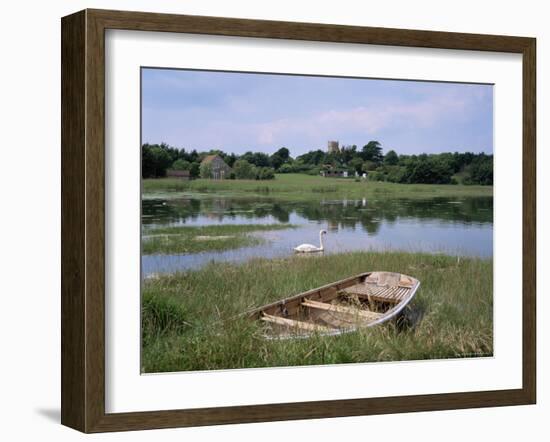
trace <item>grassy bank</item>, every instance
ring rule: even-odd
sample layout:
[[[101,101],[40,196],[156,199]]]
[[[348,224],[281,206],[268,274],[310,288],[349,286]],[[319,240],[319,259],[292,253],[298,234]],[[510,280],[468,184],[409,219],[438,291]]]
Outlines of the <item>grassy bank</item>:
[[[142,335],[143,339],[142,368],[143,372],[153,372],[303,365],[479,356],[492,354],[492,260],[456,258],[436,255],[389,252],[377,253],[358,252],[318,257],[297,257],[275,260],[255,260],[241,265],[213,264],[197,271],[190,271],[149,280],[144,283],[142,306]],[[227,320],[248,309],[340,279],[369,270],[380,270],[402,272],[418,278],[422,285],[411,307],[423,317],[414,329],[400,330],[393,324],[387,324],[336,337],[316,337],[304,340],[267,341],[260,338],[257,324],[242,320]]]
[[[266,196],[293,199],[355,198],[382,197],[417,198],[437,197],[484,196],[492,196],[492,186],[440,185],[418,184],[398,184],[394,183],[357,181],[353,179],[335,178],[327,178],[302,174],[277,174],[276,179],[267,181],[245,180],[208,180],[200,179],[188,181],[173,178],[151,179],[143,179],[143,186],[144,197],[161,196],[165,197],[176,192],[181,195],[182,192],[191,194],[202,193],[232,196]]]
[[[241,225],[221,225],[199,226],[182,226],[148,229],[143,236],[143,255],[158,254],[195,253],[209,251],[220,251],[259,244],[263,239],[249,235],[249,233],[261,231],[281,230],[295,227],[289,224],[245,224]]]

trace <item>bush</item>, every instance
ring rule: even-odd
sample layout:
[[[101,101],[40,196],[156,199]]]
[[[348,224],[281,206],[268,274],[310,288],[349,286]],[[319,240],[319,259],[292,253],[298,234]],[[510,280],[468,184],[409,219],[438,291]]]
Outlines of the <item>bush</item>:
[[[368,160],[366,161],[364,161],[362,167],[362,171],[367,173],[376,169],[377,168],[377,164],[375,162]]]
[[[372,171],[368,173],[367,177],[369,181],[385,181],[385,176],[383,172],[377,171]]]
[[[179,160],[174,161],[172,165],[172,169],[177,170],[190,170],[191,164],[191,163],[187,161],[182,159],[177,159]]]
[[[280,166],[278,170],[279,173],[293,173],[294,171],[293,165],[286,163]]]
[[[386,166],[386,180],[390,182],[397,183],[401,183],[406,182],[407,176],[405,167],[395,166]]]
[[[407,164],[407,181],[410,183],[433,184],[449,184],[453,175],[453,171],[447,162],[444,161],[437,158],[429,157],[426,155],[420,155],[417,159],[412,161]]]
[[[317,176],[320,174],[321,168],[321,167],[316,166],[311,168],[306,172],[308,175]]]
[[[274,179],[275,177],[274,169],[272,168],[266,167],[262,167],[257,169],[256,179],[261,180],[267,180]]]
[[[246,160],[238,160],[234,163],[233,170],[234,174],[237,179],[256,179],[258,173],[257,168]]]

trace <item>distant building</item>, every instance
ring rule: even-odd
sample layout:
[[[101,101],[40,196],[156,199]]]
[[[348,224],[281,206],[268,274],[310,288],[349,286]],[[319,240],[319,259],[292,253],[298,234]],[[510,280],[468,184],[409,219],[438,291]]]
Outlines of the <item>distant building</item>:
[[[324,168],[320,171],[320,175],[324,177],[348,177],[348,171],[346,170],[336,168],[332,166],[324,166]]]
[[[328,153],[336,153],[340,151],[339,146],[339,141],[328,141],[328,145],[327,147]]]
[[[189,180],[190,178],[190,174],[189,170],[184,170],[168,169],[166,172],[167,177],[175,177],[180,178],[183,180]]]
[[[231,169],[223,160],[219,155],[208,155],[202,160],[201,165],[209,165],[211,169],[211,179],[224,179],[229,178],[230,173]]]

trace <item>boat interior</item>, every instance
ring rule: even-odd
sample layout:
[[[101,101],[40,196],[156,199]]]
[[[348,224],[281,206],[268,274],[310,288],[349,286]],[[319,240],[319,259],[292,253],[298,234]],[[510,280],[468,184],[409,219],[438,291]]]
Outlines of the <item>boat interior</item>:
[[[419,284],[417,280],[409,276],[388,272],[370,272],[353,277],[270,304],[252,312],[252,316],[263,322],[264,335],[269,338],[306,337],[314,334],[333,335],[355,330],[359,327],[366,327],[380,323],[394,316],[411,299]]]

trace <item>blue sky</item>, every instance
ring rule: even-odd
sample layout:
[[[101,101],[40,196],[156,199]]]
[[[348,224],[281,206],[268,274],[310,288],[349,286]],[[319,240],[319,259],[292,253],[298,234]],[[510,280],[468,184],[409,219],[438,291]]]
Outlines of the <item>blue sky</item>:
[[[488,85],[279,75],[156,69],[142,69],[142,141],[152,143],[164,142],[181,148],[202,150],[219,149],[240,154],[250,150],[271,153],[283,146],[289,148],[293,157],[314,149],[325,149],[328,140],[339,140],[341,145],[355,144],[360,148],[370,140],[378,140],[382,145],[385,153],[392,148],[400,154],[429,153],[452,151],[493,152],[493,87]]]

